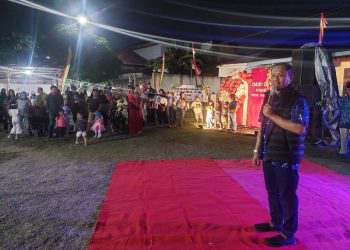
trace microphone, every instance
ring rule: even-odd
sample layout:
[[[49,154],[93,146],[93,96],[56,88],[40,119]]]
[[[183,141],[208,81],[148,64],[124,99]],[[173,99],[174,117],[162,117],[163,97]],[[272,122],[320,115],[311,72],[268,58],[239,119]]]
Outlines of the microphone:
[[[269,96],[267,101],[267,105],[268,104],[271,106],[273,106],[273,100],[274,96],[276,93],[275,87],[272,87],[271,92],[270,90]]]

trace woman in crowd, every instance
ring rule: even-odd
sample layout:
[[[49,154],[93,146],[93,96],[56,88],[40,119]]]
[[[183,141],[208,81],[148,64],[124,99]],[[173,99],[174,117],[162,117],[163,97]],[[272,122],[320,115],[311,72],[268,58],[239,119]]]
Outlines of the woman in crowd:
[[[341,139],[339,155],[340,154],[343,156],[348,156],[348,138],[350,126],[350,81],[349,81],[345,83],[344,95],[340,98],[339,102],[340,108],[340,121],[339,125],[340,131],[340,139]]]
[[[178,127],[183,127],[184,125],[184,121],[185,115],[187,111],[189,106],[187,100],[187,99],[184,93],[182,92],[181,91],[178,99],[176,102],[176,122]]]
[[[19,98],[17,100],[18,113],[19,115],[20,123],[24,133],[27,134],[30,132],[29,119],[29,113],[31,105],[31,103],[26,93],[27,92],[22,92],[19,94]]]
[[[129,133],[132,135],[140,134],[142,132],[143,126],[143,120],[141,115],[141,111],[140,100],[138,96],[136,94],[133,87],[131,87],[129,91],[128,98],[128,121]]]

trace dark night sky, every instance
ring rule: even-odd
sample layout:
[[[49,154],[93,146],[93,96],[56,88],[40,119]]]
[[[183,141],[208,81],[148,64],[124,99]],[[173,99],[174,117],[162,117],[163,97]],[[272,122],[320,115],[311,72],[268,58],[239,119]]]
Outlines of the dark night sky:
[[[318,20],[305,22],[273,20],[240,17],[223,13],[211,12],[180,5],[183,3],[226,12],[234,11],[260,15],[314,17],[318,18],[321,11],[325,12],[326,17],[345,17],[350,16],[350,0],[337,0],[317,1],[313,0],[303,1],[290,0],[236,1],[219,1],[154,0],[150,1],[134,0],[86,0],[86,13],[92,21],[119,27],[136,31],[195,41],[211,41],[251,46],[286,47],[296,48],[307,42],[316,42],[318,37],[318,30],[273,30],[264,28],[254,29],[227,27],[189,23],[155,17],[155,15],[169,16],[173,18],[189,19],[202,22],[212,22],[230,24],[257,25],[261,26],[268,25],[319,25]],[[52,33],[54,26],[60,23],[70,23],[70,20],[33,10],[27,7],[8,2],[4,0],[0,0],[0,29],[3,34],[13,31],[27,33],[32,33],[37,22],[37,31],[39,35]],[[75,16],[80,13],[83,0],[35,0],[33,1]],[[325,39],[325,45],[334,48],[348,48],[350,43],[350,28],[343,29],[328,29]],[[95,29],[96,34],[105,36],[111,40],[115,49],[123,48],[140,41],[106,31]],[[343,24],[350,26],[350,22],[334,23],[328,25]],[[151,15],[140,14],[140,11],[145,12]],[[51,41],[53,45],[60,41]]]

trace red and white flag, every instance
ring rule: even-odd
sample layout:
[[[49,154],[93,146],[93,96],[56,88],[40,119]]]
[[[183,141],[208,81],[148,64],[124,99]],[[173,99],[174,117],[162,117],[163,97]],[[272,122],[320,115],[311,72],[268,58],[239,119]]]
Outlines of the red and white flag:
[[[325,17],[324,18],[324,13],[321,13],[320,22],[320,27],[319,40],[319,44],[322,44],[324,36],[324,31],[327,27],[328,23]]]
[[[196,61],[195,56],[196,53],[194,47],[192,47],[192,56],[193,54],[192,63],[192,70],[194,70],[196,76],[200,75],[202,73],[200,68]]]

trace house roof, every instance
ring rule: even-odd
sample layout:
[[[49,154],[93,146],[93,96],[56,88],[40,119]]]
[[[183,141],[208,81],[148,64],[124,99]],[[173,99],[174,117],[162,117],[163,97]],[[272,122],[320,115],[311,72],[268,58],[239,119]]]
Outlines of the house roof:
[[[134,52],[133,49],[128,48],[128,49],[118,52],[117,55],[118,59],[125,65],[136,66],[145,66],[147,63],[147,61],[143,58]]]

